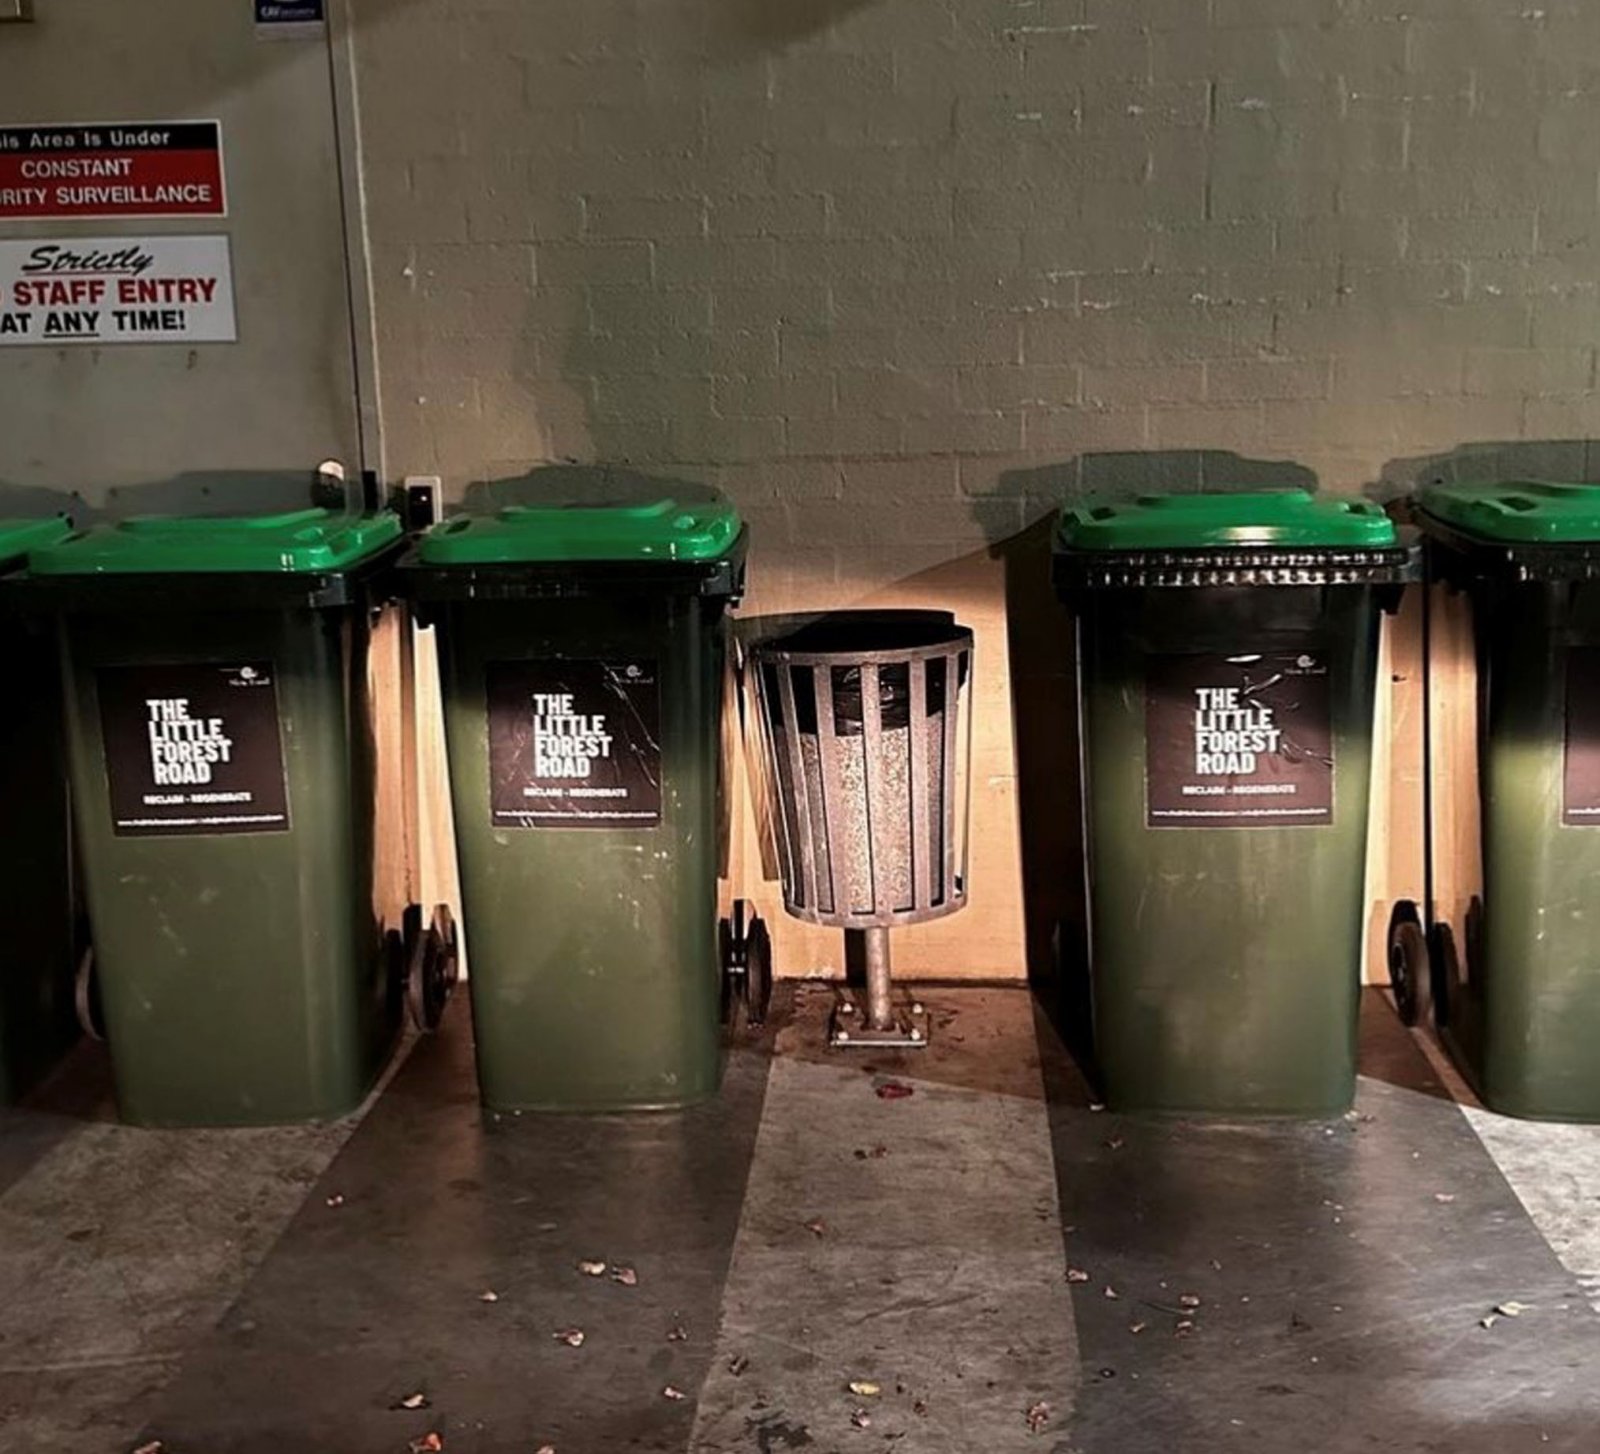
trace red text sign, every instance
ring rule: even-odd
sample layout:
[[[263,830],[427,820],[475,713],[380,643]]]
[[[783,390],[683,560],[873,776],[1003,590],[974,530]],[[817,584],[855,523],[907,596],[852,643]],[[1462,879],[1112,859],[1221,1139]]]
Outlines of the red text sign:
[[[31,125],[0,128],[0,219],[142,218],[226,215],[220,123],[213,121]]]

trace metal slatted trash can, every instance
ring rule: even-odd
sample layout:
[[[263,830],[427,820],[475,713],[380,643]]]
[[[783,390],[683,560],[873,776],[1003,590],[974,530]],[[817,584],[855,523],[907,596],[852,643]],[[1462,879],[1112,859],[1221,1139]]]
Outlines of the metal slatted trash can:
[[[864,1008],[842,1000],[830,1034],[834,1045],[925,1045],[927,1021],[918,1004],[896,1009],[892,992],[889,931],[939,918],[962,909],[967,899],[967,832],[971,715],[962,702],[971,681],[973,634],[947,616],[919,611],[834,614],[753,649],[754,680],[778,841],[780,873],[786,910],[799,919],[861,936],[867,993]]]
[[[53,638],[48,624],[10,606],[0,608],[5,634],[7,705],[0,717],[0,808],[7,830],[0,842],[0,920],[7,928],[0,940],[0,1104],[12,1102],[29,1090],[76,1040],[78,1031],[74,1005],[75,940],[68,802],[61,738],[61,690]],[[28,550],[60,539],[71,531],[67,519],[0,521],[0,575],[22,566]]]

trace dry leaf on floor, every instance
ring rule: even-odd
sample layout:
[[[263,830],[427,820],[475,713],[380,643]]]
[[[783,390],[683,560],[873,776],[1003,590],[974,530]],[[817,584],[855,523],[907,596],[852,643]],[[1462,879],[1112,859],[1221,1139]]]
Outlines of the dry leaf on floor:
[[[1202,1301],[1200,1297],[1190,1294],[1180,1295],[1178,1301],[1180,1306],[1186,1309],[1197,1309],[1202,1305]]]
[[[878,1098],[885,1100],[895,1100],[907,1098],[914,1094],[914,1087],[898,1081],[889,1081],[875,1087],[875,1093]]]
[[[1174,1332],[1175,1337],[1187,1339],[1192,1333],[1196,1324],[1190,1319],[1180,1319],[1176,1325]]]
[[[1129,1332],[1136,1335],[1143,1332],[1148,1326],[1147,1322],[1143,1321],[1137,1321],[1129,1325]]]
[[[1525,1312],[1532,1311],[1532,1306],[1515,1301],[1509,1301],[1498,1305],[1495,1310],[1506,1317],[1517,1317]]]
[[[581,1347],[585,1340],[585,1333],[581,1328],[569,1327],[557,1331],[552,1335],[554,1340],[574,1348]]]
[[[577,1264],[577,1269],[584,1275],[592,1277],[600,1277],[606,1272],[607,1264],[604,1260],[580,1260]]]
[[[851,1422],[855,1427],[863,1429],[869,1428],[871,1424],[871,1417],[867,1410],[858,1408],[851,1413]]]
[[[670,1342],[682,1342],[688,1340],[688,1333],[686,1329],[680,1325],[670,1328],[665,1338]]]
[[[131,1452],[133,1454],[162,1454],[165,1445],[159,1440],[154,1440],[140,1446]]]
[[[499,1296],[494,1290],[485,1290],[479,1296],[480,1301],[486,1303],[493,1303],[498,1302]]]
[[[638,1277],[635,1269],[630,1266],[614,1265],[611,1271],[611,1280],[616,1283],[628,1287],[632,1287],[638,1285]]]
[[[1040,1401],[1031,1405],[1026,1412],[1026,1423],[1030,1433],[1038,1433],[1049,1423],[1051,1410],[1048,1402]]]
[[[1120,1295],[1114,1287],[1107,1285],[1104,1289],[1104,1297],[1109,1300],[1118,1300]]]
[[[333,1210],[343,1206],[345,1202],[345,1197],[341,1194],[334,1194],[327,1197],[325,1201],[326,1206]]]
[[[848,1385],[849,1391],[859,1397],[876,1397],[881,1391],[880,1385],[875,1382],[862,1380],[853,1380]]]
[[[827,1225],[821,1217],[815,1217],[803,1223],[804,1228],[819,1238],[825,1236],[828,1230]]]
[[[399,1401],[390,1407],[395,1411],[411,1411],[430,1408],[430,1401],[426,1395],[420,1391],[403,1396]]]
[[[410,1441],[409,1446],[410,1454],[436,1454],[444,1449],[444,1441],[437,1432],[430,1432],[421,1437]]]
[[[662,1391],[662,1396],[671,1401],[680,1401],[684,1400],[686,1396],[682,1391],[671,1385],[666,1385]]]
[[[729,1373],[736,1377],[741,1376],[749,1366],[749,1360],[747,1356],[739,1354],[730,1358],[727,1365]]]
[[[1090,1275],[1086,1270],[1070,1266],[1066,1269],[1066,1282],[1073,1284],[1087,1283],[1090,1279]]]

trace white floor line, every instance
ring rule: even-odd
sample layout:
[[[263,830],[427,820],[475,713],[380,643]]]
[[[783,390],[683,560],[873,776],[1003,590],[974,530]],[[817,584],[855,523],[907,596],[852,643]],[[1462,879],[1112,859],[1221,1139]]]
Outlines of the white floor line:
[[[773,1064],[745,1203],[728,1278],[716,1354],[699,1405],[690,1449],[696,1454],[797,1447],[802,1435],[822,1449],[877,1435],[926,1454],[1004,1454],[1052,1447],[1028,1428],[1028,1410],[1048,1403],[1049,1433],[1064,1429],[1077,1379],[1077,1355],[1045,1102],[913,1080],[910,1098],[883,1101],[855,1062],[813,1062],[780,1054]],[[820,1024],[798,1032],[821,1036]]]

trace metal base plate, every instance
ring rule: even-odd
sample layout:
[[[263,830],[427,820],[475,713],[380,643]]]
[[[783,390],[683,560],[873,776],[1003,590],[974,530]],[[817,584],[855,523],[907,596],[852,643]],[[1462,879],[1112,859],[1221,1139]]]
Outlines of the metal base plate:
[[[924,1048],[927,1044],[930,1031],[930,1019],[924,1005],[907,997],[898,999],[893,1008],[893,1026],[881,1029],[873,1028],[867,1024],[864,999],[851,991],[845,991],[836,998],[829,1024],[829,1043],[831,1048]]]

